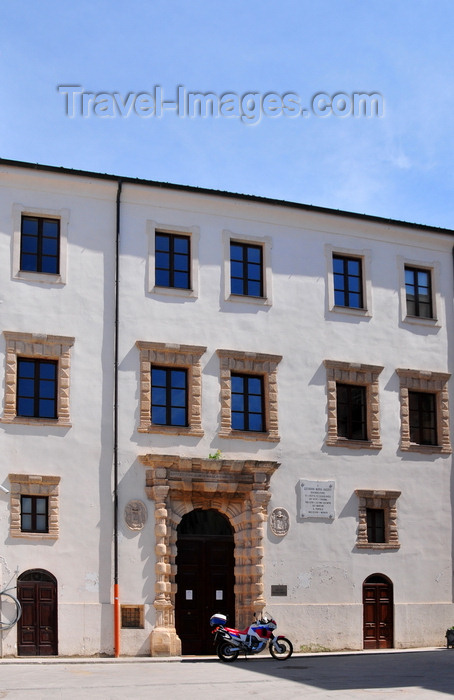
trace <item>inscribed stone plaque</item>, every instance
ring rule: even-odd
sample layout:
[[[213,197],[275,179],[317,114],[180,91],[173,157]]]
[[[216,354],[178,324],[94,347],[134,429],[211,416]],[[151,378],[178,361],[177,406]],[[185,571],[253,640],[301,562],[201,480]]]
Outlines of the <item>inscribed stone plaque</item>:
[[[147,510],[145,504],[139,500],[131,500],[125,507],[125,520],[129,529],[137,531],[143,528],[147,519]]]
[[[302,518],[313,518],[334,519],[334,481],[313,481],[302,479],[300,480],[301,496],[301,512],[300,514]]]

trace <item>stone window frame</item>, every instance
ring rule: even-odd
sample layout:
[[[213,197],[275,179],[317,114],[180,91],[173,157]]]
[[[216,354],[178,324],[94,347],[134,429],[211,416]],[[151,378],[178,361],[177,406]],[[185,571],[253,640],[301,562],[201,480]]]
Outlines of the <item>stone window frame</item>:
[[[443,302],[439,289],[440,283],[440,263],[435,261],[410,260],[402,256],[398,256],[397,261],[398,265],[400,318],[401,322],[406,324],[423,326],[435,328],[439,328],[442,324],[440,320],[442,316]],[[432,312],[433,318],[428,318],[407,315],[407,301],[405,279],[405,268],[408,267],[423,270],[427,270],[431,275]]]
[[[10,536],[17,538],[36,539],[40,540],[47,539],[55,540],[59,538],[59,486],[61,477],[57,476],[43,475],[17,474],[9,474],[9,480],[11,485],[10,494]],[[48,532],[44,533],[36,532],[22,532],[21,527],[21,496],[39,496],[48,498]]]
[[[401,430],[400,449],[406,452],[416,452],[428,454],[451,454],[452,450],[450,436],[449,399],[448,384],[451,374],[447,373],[408,369],[395,369],[400,381],[400,387],[399,391],[400,401]],[[409,391],[426,392],[435,395],[438,445],[423,445],[410,442]]]
[[[378,450],[382,448],[380,433],[379,392],[379,376],[385,367],[365,364],[324,360],[327,373],[327,397],[328,429],[326,442],[327,446],[344,447],[355,449],[369,449]],[[366,387],[366,418],[367,440],[352,440],[338,436],[337,411],[337,383],[362,386]]]
[[[344,314],[363,317],[367,318],[372,316],[372,292],[371,269],[372,251],[369,249],[362,249],[358,250],[325,244],[325,253],[327,269],[327,307],[328,311],[336,314]],[[345,257],[351,257],[361,260],[362,268],[363,300],[364,308],[359,308],[339,306],[335,305],[333,262],[333,255],[339,255]]]
[[[385,550],[396,550],[400,548],[400,543],[398,538],[397,517],[397,500],[401,494],[401,491],[390,490],[356,489],[355,493],[359,499],[358,514],[359,521],[358,525],[356,547],[360,549]],[[367,532],[367,509],[380,509],[384,511],[385,529],[385,542],[381,543],[369,542]]]
[[[149,293],[162,296],[168,296],[191,299],[196,299],[199,294],[199,247],[200,229],[196,226],[188,227],[158,223],[152,220],[147,220],[146,224],[146,228],[148,240],[148,262],[147,289]],[[190,273],[191,289],[183,289],[172,287],[164,287],[155,285],[155,238],[156,232],[179,235],[184,235],[190,238]]]
[[[260,441],[278,442],[280,438],[278,429],[277,367],[283,356],[267,354],[218,349],[217,353],[220,359],[221,409],[221,423],[218,435],[221,438],[242,439]],[[261,376],[263,378],[264,402],[264,413],[266,430],[262,432],[233,430],[231,426],[231,373],[236,373]]]
[[[236,233],[229,230],[223,230],[222,234],[223,242],[223,250],[224,262],[223,266],[224,284],[224,297],[225,301],[237,303],[244,303],[261,306],[272,306],[272,275],[271,260],[272,238],[269,236],[258,237],[241,233]],[[263,297],[256,297],[247,295],[231,294],[231,278],[230,245],[231,242],[238,242],[242,244],[248,244],[262,247],[262,265]]]
[[[75,341],[74,337],[4,331],[6,346],[5,350],[6,364],[4,412],[0,420],[4,423],[17,423],[31,425],[47,425],[67,427],[71,427],[70,414],[70,371],[71,349]],[[57,364],[57,418],[30,417],[17,415],[17,357],[55,360]]]
[[[139,378],[140,398],[139,433],[152,433],[182,435],[201,437],[205,434],[202,427],[202,382],[201,357],[206,351],[206,347],[146,341],[137,341],[136,345],[140,354],[140,374]],[[151,423],[151,373],[150,369],[152,364],[173,368],[187,369],[188,379],[188,426],[156,425]]]
[[[12,218],[13,222],[12,249],[12,278],[22,280],[55,285],[58,284],[63,285],[67,284],[68,250],[69,209],[56,209],[33,207],[17,203],[13,204]],[[59,274],[20,270],[20,265],[22,216],[32,216],[42,218],[52,218],[60,221],[59,262]]]

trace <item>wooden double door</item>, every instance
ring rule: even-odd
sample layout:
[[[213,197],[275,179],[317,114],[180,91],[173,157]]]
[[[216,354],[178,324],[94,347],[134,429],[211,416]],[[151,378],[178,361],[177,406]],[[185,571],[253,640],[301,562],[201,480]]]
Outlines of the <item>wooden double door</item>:
[[[363,585],[363,643],[364,649],[378,649],[393,648],[393,584],[385,577],[381,575],[374,575],[367,578]]]
[[[221,613],[227,616],[229,626],[235,626],[234,569],[234,548],[233,533],[227,520],[215,510],[194,510],[182,519],[178,533],[177,545],[176,574],[177,591],[175,601],[175,617],[176,631],[182,642],[182,653],[199,655],[214,654],[213,637],[209,622],[211,616],[215,613]]]
[[[57,605],[57,584],[55,578],[48,572],[40,570],[33,570],[25,573],[18,578],[17,587],[18,598],[22,607],[22,614],[18,624],[18,656],[52,656],[58,654]]]

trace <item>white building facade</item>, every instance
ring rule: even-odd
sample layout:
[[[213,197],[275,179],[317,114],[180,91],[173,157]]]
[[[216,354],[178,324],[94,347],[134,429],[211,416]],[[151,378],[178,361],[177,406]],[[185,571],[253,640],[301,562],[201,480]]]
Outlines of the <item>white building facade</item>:
[[[452,467],[451,433],[453,341],[453,231],[252,197],[0,160],[0,371],[2,375],[1,443],[0,506],[0,590],[15,585],[24,612],[18,623],[1,634],[1,655],[151,655],[203,654],[212,651],[208,621],[213,612],[226,612],[231,625],[247,626],[254,612],[269,611],[297,650],[397,648],[442,645],[446,628],[453,624]]]

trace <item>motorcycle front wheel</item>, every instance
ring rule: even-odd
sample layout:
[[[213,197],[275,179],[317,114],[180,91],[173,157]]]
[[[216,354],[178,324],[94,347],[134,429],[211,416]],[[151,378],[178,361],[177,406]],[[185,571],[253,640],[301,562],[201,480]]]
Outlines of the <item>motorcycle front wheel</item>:
[[[228,642],[223,641],[217,647],[217,654],[220,659],[224,662],[232,662],[236,660],[239,654],[239,650],[237,647],[233,646]]]
[[[293,646],[291,642],[286,637],[282,637],[277,640],[275,645],[271,643],[269,645],[269,650],[272,657],[278,660],[284,660],[289,659],[293,652]]]

